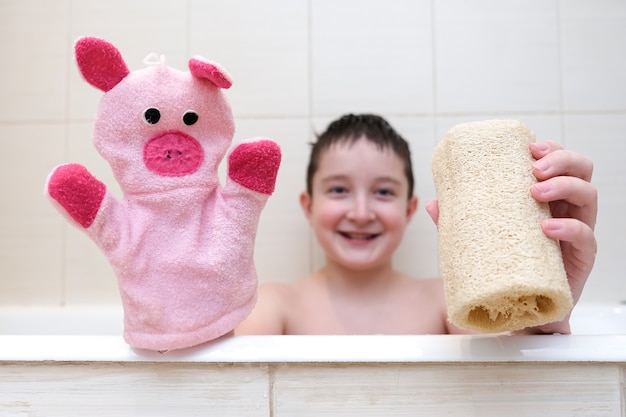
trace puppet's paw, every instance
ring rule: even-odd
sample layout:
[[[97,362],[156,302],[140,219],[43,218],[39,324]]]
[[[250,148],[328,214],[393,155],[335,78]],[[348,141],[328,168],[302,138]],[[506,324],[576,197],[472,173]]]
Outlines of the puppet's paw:
[[[254,191],[265,194],[272,194],[274,190],[277,175],[281,160],[281,151],[279,145],[270,139],[259,138],[239,144],[230,154],[228,160],[228,174],[231,179],[243,186]]]
[[[89,173],[87,169],[81,165],[77,164],[66,164],[58,166],[50,175],[46,187],[47,194],[58,203],[67,213],[72,218],[84,228],[88,228],[93,222],[100,207],[106,191],[106,186]]]

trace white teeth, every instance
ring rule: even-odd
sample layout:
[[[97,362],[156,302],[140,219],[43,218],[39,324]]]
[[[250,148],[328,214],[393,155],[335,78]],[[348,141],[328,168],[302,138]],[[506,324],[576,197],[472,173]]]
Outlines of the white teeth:
[[[344,235],[352,239],[358,239],[365,240],[370,238],[374,236],[375,235],[370,234],[360,233],[345,233]]]

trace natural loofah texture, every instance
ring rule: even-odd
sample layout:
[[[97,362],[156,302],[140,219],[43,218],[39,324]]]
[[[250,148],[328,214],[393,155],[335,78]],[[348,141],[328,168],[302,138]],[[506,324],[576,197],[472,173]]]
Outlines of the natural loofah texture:
[[[547,204],[539,203],[530,196],[530,186],[537,181],[532,173],[533,158],[528,145],[535,140],[534,133],[523,123],[513,120],[490,120],[457,125],[449,130],[434,152],[432,167],[440,211],[438,225],[441,270],[445,285],[449,320],[458,327],[483,332],[512,331],[562,320],[571,310],[573,303],[558,242],[546,237],[540,226],[541,221],[551,215]]]

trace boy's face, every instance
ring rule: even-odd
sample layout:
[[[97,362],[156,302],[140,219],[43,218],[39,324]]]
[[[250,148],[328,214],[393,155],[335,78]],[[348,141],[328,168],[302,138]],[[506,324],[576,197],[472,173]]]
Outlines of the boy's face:
[[[353,143],[338,143],[326,150],[320,155],[319,166],[312,183],[312,197],[305,192],[301,196],[301,204],[321,246],[325,252],[328,261],[338,263],[345,267],[356,270],[365,270],[391,263],[392,255],[400,243],[405,229],[417,207],[417,198],[413,197],[407,201],[408,185],[402,160],[390,149],[379,149],[374,143],[362,138]]]

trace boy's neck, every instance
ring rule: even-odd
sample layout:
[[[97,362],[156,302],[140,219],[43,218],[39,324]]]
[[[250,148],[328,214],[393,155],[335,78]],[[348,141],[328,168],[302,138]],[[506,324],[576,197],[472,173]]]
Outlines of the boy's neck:
[[[364,270],[356,270],[348,268],[332,262],[327,262],[325,266],[318,271],[320,275],[327,283],[330,289],[335,292],[355,295],[359,293],[364,294],[371,293],[379,295],[391,286],[397,280],[402,276],[395,270],[390,262],[377,267]]]

